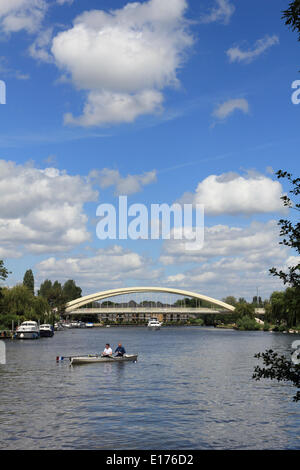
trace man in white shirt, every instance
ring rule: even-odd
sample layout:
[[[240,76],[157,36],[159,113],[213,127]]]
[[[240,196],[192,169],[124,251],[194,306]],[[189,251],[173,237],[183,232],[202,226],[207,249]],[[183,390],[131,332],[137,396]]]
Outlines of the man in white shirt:
[[[105,348],[102,354],[102,356],[112,356],[113,353],[111,347],[110,348],[110,344],[107,343],[105,346]]]

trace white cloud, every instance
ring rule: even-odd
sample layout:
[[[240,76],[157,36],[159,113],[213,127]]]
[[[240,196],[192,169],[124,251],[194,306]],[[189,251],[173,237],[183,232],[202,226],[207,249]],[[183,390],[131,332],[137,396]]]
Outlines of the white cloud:
[[[60,5],[69,4],[71,5],[74,1],[75,0],[56,0],[56,2]]]
[[[290,256],[286,261],[285,266],[283,268],[285,271],[287,268],[288,267],[295,267],[300,264],[300,256]]]
[[[225,119],[235,111],[238,110],[242,111],[244,114],[248,114],[249,110],[249,105],[247,100],[243,98],[239,98],[241,99],[232,99],[228,100],[217,107],[212,114],[214,118],[215,117],[220,120],[224,120]]]
[[[269,48],[275,45],[279,44],[279,37],[275,35],[271,36],[267,35],[265,37],[256,41],[254,47],[247,51],[242,51],[238,46],[230,48],[226,52],[229,58],[230,62],[235,62],[233,61],[241,62],[243,61],[249,63],[258,57],[262,54]]]
[[[29,48],[29,54],[35,59],[45,62],[51,63],[54,61],[53,56],[49,53],[48,49],[50,44],[52,40],[53,28],[48,28],[40,32],[33,43]]]
[[[219,175],[210,175],[198,184],[195,194],[188,194],[184,195],[179,202],[184,203],[203,204],[206,215],[220,215],[225,214],[236,215],[240,214],[247,215],[258,213],[269,213],[282,211],[284,210],[281,198],[283,191],[280,181],[276,181],[264,175],[250,172],[244,176],[231,172]]]
[[[187,5],[186,0],[150,0],[143,3],[129,3],[124,8],[107,12],[96,10],[86,12],[77,17],[72,28],[57,35],[53,40],[52,53],[58,66],[64,73],[68,73],[77,89],[87,91],[87,99],[82,116],[76,117],[69,113],[65,117],[65,123],[86,126],[93,126],[133,121],[139,116],[160,111],[164,100],[163,91],[166,87],[179,85],[177,74],[183,64],[185,49],[192,44],[193,40],[187,29],[187,23],[184,16]]]
[[[115,186],[115,195],[128,195],[136,193],[142,190],[143,186],[156,182],[156,172],[155,170],[144,173],[140,175],[128,175],[125,177],[121,176],[118,170],[114,170],[106,168],[100,171],[95,170],[90,173],[90,178],[96,182],[99,182],[100,187],[103,189],[113,186]]]
[[[280,290],[284,288],[282,282],[270,275],[269,269],[274,266],[285,269],[287,265],[297,264],[297,257],[289,256],[290,251],[287,247],[280,245],[279,228],[276,221],[272,220],[266,223],[255,222],[244,228],[220,225],[205,228],[205,240],[203,249],[197,252],[186,251],[184,243],[178,240],[171,240],[165,241],[160,261],[167,266],[178,266],[193,263],[191,268],[178,274],[172,275],[166,278],[166,283],[175,287],[181,286],[219,298],[229,295],[243,296],[250,298],[257,293],[255,288],[259,288],[259,294],[268,297],[273,290]]]
[[[25,30],[30,33],[36,32],[39,28],[44,18],[48,6],[46,0],[1,0],[0,5],[0,27],[4,32],[9,33]]]
[[[288,250],[286,248],[279,245],[279,229],[276,221],[272,220],[266,223],[258,222],[252,222],[250,226],[243,228],[224,225],[215,225],[211,227],[205,227],[203,248],[197,251],[186,251],[185,240],[175,240],[172,238],[164,242],[161,260],[163,264],[168,265],[176,263],[182,263],[191,262],[202,263],[212,259],[223,257],[242,256],[247,257],[248,262],[258,263],[267,257],[270,262],[272,258],[286,259]]]
[[[64,124],[79,125],[85,127],[103,125],[108,123],[115,124],[122,122],[127,123],[134,122],[137,117],[141,115],[156,113],[160,111],[163,98],[161,93],[154,90],[146,90],[134,95],[123,93],[114,93],[105,91],[101,92],[89,92],[87,100],[82,115],[78,117],[74,117],[71,113],[66,113],[64,117]]]
[[[264,299],[269,298],[270,294],[275,290],[283,290],[284,287],[281,281],[275,278],[269,274],[269,269],[272,265],[257,266],[255,270],[248,270],[244,265],[243,260],[235,260],[236,264],[241,263],[241,269],[236,271],[227,269],[221,270],[217,264],[190,270],[186,271],[180,281],[174,282],[171,276],[166,279],[169,286],[185,288],[197,292],[216,298],[221,299],[227,296],[232,295],[238,298],[243,297],[251,301],[254,296],[258,294]],[[229,263],[223,263],[229,266]],[[224,266],[220,265],[221,269]]]
[[[207,14],[202,16],[201,21],[204,23],[220,22],[224,24],[228,24],[235,10],[235,6],[228,0],[216,0],[216,6],[212,8],[212,10]]]
[[[45,253],[69,250],[90,239],[90,235],[86,229],[87,217],[82,209],[85,202],[96,200],[98,195],[87,180],[79,176],[71,176],[66,173],[53,168],[42,170],[26,165],[17,165],[13,162],[0,161],[0,242],[2,247],[9,251],[26,249],[27,252],[36,253]]]
[[[99,249],[93,256],[87,257],[73,257],[57,259],[53,257],[47,259],[39,263],[37,267],[41,279],[48,278],[54,278],[60,280],[66,280],[70,278],[76,279],[76,283],[80,285],[86,289],[90,289],[95,292],[102,289],[117,287],[122,285],[128,281],[140,281],[155,282],[161,278],[161,269],[150,269],[151,261],[137,253],[127,250],[118,245],[105,249]]]

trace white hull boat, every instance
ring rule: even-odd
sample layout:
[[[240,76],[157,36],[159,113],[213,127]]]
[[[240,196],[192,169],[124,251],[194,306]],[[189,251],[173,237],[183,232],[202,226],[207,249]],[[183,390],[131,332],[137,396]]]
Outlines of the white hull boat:
[[[131,355],[125,354],[124,356],[114,357],[108,357],[96,355],[82,356],[70,357],[70,365],[79,364],[103,363],[109,363],[107,362],[113,363],[118,362],[118,363],[122,362],[137,361],[137,359],[138,355]]]
[[[152,330],[159,330],[162,325],[162,322],[160,322],[156,319],[150,319],[148,323],[147,327]]]
[[[37,322],[33,321],[24,321],[16,330],[16,338],[19,339],[38,339],[40,336],[40,330]]]
[[[40,336],[43,337],[53,337],[54,333],[54,328],[49,324],[44,324],[40,325]]]

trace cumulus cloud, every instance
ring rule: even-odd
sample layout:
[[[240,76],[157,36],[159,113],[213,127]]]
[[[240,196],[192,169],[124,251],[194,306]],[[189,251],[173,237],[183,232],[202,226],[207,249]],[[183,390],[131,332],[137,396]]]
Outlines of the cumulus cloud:
[[[146,90],[134,95],[123,93],[115,93],[106,91],[100,92],[93,91],[88,94],[87,101],[84,107],[83,113],[80,117],[75,117],[70,113],[66,113],[64,117],[64,124],[79,125],[85,127],[97,125],[103,125],[108,123],[112,124],[116,124],[121,122],[128,123],[134,122],[137,117],[144,114],[151,114],[160,110],[163,100],[163,96],[160,92],[153,90]]]
[[[46,0],[1,0],[0,5],[0,27],[4,32],[9,33],[25,30],[30,33],[36,32],[39,28],[47,10],[48,6]]]
[[[92,181],[98,182],[101,188],[105,189],[109,187],[114,186],[116,195],[128,195],[140,192],[145,185],[149,185],[157,180],[156,174],[156,170],[155,170],[138,175],[127,175],[126,177],[122,177],[118,170],[114,170],[105,168],[100,171],[96,170],[92,171],[89,175]]]
[[[251,299],[258,287],[260,295],[269,296],[273,290],[283,288],[282,282],[269,274],[269,270],[273,265],[283,267],[287,265],[297,264],[297,257],[290,256],[290,249],[279,244],[279,228],[275,219],[265,223],[255,222],[245,227],[234,227],[226,225],[218,225],[205,228],[205,242],[201,251],[187,251],[183,242],[179,240],[168,240],[164,242],[163,253],[159,261],[167,266],[177,266],[193,263],[191,268],[178,274],[168,276],[165,282],[175,287],[181,286],[219,298],[228,295],[244,296]]]
[[[87,289],[97,290],[116,287],[123,285],[127,281],[143,281],[154,282],[160,279],[162,274],[160,269],[155,269],[151,270],[151,261],[147,258],[136,253],[125,249],[120,246],[116,245],[105,249],[99,249],[94,255],[87,257],[69,257],[58,259],[52,257],[40,262],[37,266],[41,279],[48,277],[58,279],[63,281],[70,278],[75,278],[77,283]]]
[[[203,204],[206,215],[220,215],[224,214],[235,215],[241,214],[246,215],[262,213],[266,213],[279,212],[284,210],[281,199],[283,192],[280,182],[272,179],[264,175],[253,172],[248,172],[248,174],[242,175],[232,172],[219,175],[210,175],[198,184],[196,192],[183,195],[179,202],[184,203]]]
[[[221,104],[216,108],[212,114],[212,116],[220,120],[224,120],[225,119],[235,111],[238,110],[242,111],[244,114],[248,114],[249,110],[249,105],[247,100],[243,98],[239,98],[241,99],[232,99],[228,100]]]
[[[184,62],[186,48],[192,44],[193,40],[187,29],[187,23],[184,16],[187,6],[186,0],[149,0],[143,3],[136,2],[127,4],[124,8],[106,12],[99,10],[85,12],[76,18],[72,28],[57,35],[53,40],[51,50],[57,65],[63,72],[68,74],[77,89],[86,91],[87,99],[81,116],[75,117],[69,112],[65,117],[65,123],[86,126],[95,126],[133,121],[139,116],[160,111],[164,99],[163,90],[167,87],[178,86],[179,82],[177,75]]]
[[[202,23],[207,23],[220,22],[224,24],[228,24],[235,10],[235,6],[228,0],[216,0],[216,4],[207,15],[203,15],[201,19]]]
[[[248,261],[258,263],[267,257],[269,262],[272,257],[276,257],[286,258],[288,249],[279,246],[279,229],[276,221],[272,220],[266,223],[258,222],[252,222],[251,225],[243,228],[225,225],[216,225],[204,228],[204,243],[202,248],[198,251],[190,251],[186,250],[185,241],[172,238],[164,242],[161,260],[165,265],[172,264],[176,262],[180,263],[193,262],[202,263],[215,258],[238,256],[243,256],[247,257]]]
[[[274,45],[279,44],[279,39],[277,35],[270,36],[266,35],[265,37],[256,41],[253,48],[246,51],[241,50],[241,48],[237,46],[229,49],[226,52],[229,58],[230,62],[243,62],[249,63],[258,57],[262,54],[268,49]]]
[[[53,63],[53,56],[49,52],[49,46],[52,40],[53,28],[47,28],[39,33],[32,45],[29,48],[29,54],[35,59],[44,62]]]
[[[180,280],[174,280],[174,276],[170,276],[165,280],[169,286],[189,289],[221,300],[227,296],[232,295],[238,298],[243,297],[251,301],[254,296],[258,294],[263,298],[269,298],[270,294],[275,290],[283,290],[282,282],[279,280],[269,275],[269,265],[261,265],[257,264],[253,270],[251,264],[248,269],[248,264],[244,259],[229,260],[225,259],[222,263],[214,263],[208,266],[203,266],[185,271]],[[230,270],[232,263],[235,267],[240,266],[240,269]]]
[[[9,251],[27,249],[25,251],[37,254],[69,250],[88,240],[90,236],[86,228],[87,218],[83,209],[84,203],[97,200],[98,194],[86,180],[79,176],[73,176],[53,168],[42,170],[26,165],[17,165],[13,162],[0,160],[0,245]]]

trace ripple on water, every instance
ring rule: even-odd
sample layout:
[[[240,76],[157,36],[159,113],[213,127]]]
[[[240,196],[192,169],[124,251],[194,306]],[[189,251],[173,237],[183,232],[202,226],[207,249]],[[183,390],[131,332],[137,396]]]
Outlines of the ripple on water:
[[[289,335],[228,331],[204,328],[165,328],[156,333],[140,328],[111,328],[109,332],[100,329],[57,332],[54,337],[33,341],[7,342],[7,365],[0,369],[0,448],[15,449],[240,449],[278,449],[299,448],[299,406],[291,400],[295,392],[291,385],[268,381],[255,382],[251,377],[257,361],[253,354],[271,348],[282,352],[291,349]],[[56,364],[56,355],[84,354],[101,350],[107,340],[114,345],[121,340],[129,352],[140,352],[137,363],[91,365],[71,368],[68,361]]]

